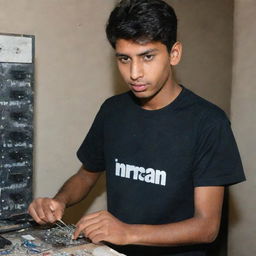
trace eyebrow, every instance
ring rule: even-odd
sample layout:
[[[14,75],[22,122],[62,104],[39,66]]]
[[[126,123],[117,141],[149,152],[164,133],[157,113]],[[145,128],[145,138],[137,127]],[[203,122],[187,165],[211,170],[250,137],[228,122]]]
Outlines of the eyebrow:
[[[151,48],[153,49],[149,49],[145,51],[138,54],[137,55],[137,56],[141,57],[139,56],[143,56],[156,52],[160,51],[159,50],[155,48]],[[130,57],[130,56],[126,54],[120,53],[117,52],[115,55],[117,57]]]

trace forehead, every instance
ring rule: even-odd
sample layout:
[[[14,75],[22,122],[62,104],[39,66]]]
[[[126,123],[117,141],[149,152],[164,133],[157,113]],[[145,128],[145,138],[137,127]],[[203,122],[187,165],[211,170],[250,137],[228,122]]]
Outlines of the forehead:
[[[152,42],[141,43],[130,40],[123,39],[119,39],[116,41],[116,45],[115,49],[116,53],[120,54],[129,55],[129,56],[134,55],[139,55],[144,52],[150,51],[163,52],[167,51],[167,49],[165,45],[160,42],[150,41]]]

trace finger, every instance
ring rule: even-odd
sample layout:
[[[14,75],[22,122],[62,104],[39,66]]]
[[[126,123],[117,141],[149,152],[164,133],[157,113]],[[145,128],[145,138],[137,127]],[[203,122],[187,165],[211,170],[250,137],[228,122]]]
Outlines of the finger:
[[[51,210],[50,203],[47,203],[43,208],[43,213],[44,211],[45,218],[44,220],[48,222],[53,223],[56,221],[57,221],[57,219],[53,211]]]
[[[54,215],[56,219],[57,220],[61,220],[63,216],[63,213],[65,213],[61,210],[56,210],[54,213]]]
[[[53,212],[50,210],[49,209],[45,209],[44,212],[46,221],[49,223],[53,223],[57,221],[57,219],[54,213],[55,212]]]
[[[77,228],[76,229],[73,234],[73,239],[77,239],[77,238],[83,230],[84,230],[89,226],[97,223],[101,221],[102,218],[104,218],[105,212],[106,211],[99,211],[94,213],[93,213],[83,217],[84,218],[80,219],[76,225]],[[84,231],[83,233],[85,233]]]
[[[54,199],[51,199],[49,203],[49,208],[52,209],[50,210],[54,212],[62,208],[62,204]]]
[[[53,212],[55,211],[55,205],[51,202],[49,205],[50,210]]]
[[[42,220],[38,215],[35,209],[33,208],[35,207],[30,206],[29,209],[29,213],[32,217],[37,223],[42,225],[45,224],[46,224],[45,221]]]
[[[77,227],[79,226],[83,226],[85,228],[91,225],[98,223],[102,221],[102,219],[98,217],[94,217],[96,218],[89,218],[91,219],[84,218],[79,221],[76,225]]]
[[[100,217],[105,215],[105,211],[98,211],[93,213],[92,213],[85,216],[84,219],[87,220],[88,220]]]
[[[108,242],[107,240],[109,239],[105,236],[106,235],[100,232],[97,233],[95,232],[94,236],[90,238],[92,242],[92,243],[97,244],[101,244],[105,241]]]
[[[87,221],[83,220],[84,221],[79,221],[79,222],[76,226],[76,228],[73,234],[73,239],[77,239],[79,235],[83,232],[85,236],[86,237],[87,237],[87,233],[86,230],[89,226]],[[90,226],[94,224],[96,223],[94,223],[92,224],[91,222]]]
[[[58,220],[62,219],[64,213],[65,205],[59,202],[54,199],[53,198],[50,202],[49,209],[50,207],[50,209],[53,213],[57,221]]]
[[[88,219],[86,217],[88,216],[84,217],[76,224],[76,229],[73,235],[75,240],[76,238],[77,240],[77,238],[80,234],[83,230],[83,232],[85,235],[86,237],[87,231],[86,233],[87,228],[93,225],[100,223],[101,220],[100,219],[96,217]]]
[[[81,233],[83,229],[81,224],[80,226],[76,227],[76,228],[72,236],[73,239],[77,239],[80,234],[81,234]]]
[[[84,230],[83,228],[83,232],[85,236],[86,237],[90,238],[94,235],[95,231],[97,234],[100,230],[101,233],[104,228],[101,223],[95,223],[97,224],[93,224],[89,226],[87,226]]]
[[[47,222],[47,220],[43,209],[40,205],[35,207],[35,211],[36,211],[38,216],[42,221]]]

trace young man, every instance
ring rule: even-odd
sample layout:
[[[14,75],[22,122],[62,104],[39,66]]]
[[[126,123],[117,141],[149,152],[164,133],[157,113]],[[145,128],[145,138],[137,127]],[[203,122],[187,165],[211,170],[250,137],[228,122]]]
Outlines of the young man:
[[[40,198],[33,201],[29,208],[29,212],[38,223],[54,222],[62,217],[65,207],[78,202],[86,196],[99,177],[102,171],[106,170],[108,211],[101,211],[85,216],[78,222],[74,237],[76,239],[81,232],[95,243],[106,242],[112,245],[116,249],[129,255],[206,255],[207,244],[212,242],[218,234],[225,186],[240,182],[245,179],[237,147],[227,118],[223,111],[175,82],[171,68],[179,63],[183,46],[176,40],[177,20],[173,9],[162,0],[123,0],[111,13],[106,30],[108,39],[115,50],[119,70],[130,90],[126,93],[110,98],[103,103],[88,134],[79,149],[77,154],[83,165],[79,171],[66,182],[54,198]]]

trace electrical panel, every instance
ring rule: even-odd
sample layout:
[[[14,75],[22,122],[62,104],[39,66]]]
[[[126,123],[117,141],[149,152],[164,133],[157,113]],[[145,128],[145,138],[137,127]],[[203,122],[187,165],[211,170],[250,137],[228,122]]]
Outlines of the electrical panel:
[[[32,199],[32,184],[33,162],[33,105],[34,53],[34,36],[12,35],[0,34],[0,221],[11,218],[17,215],[26,214],[28,206]]]

